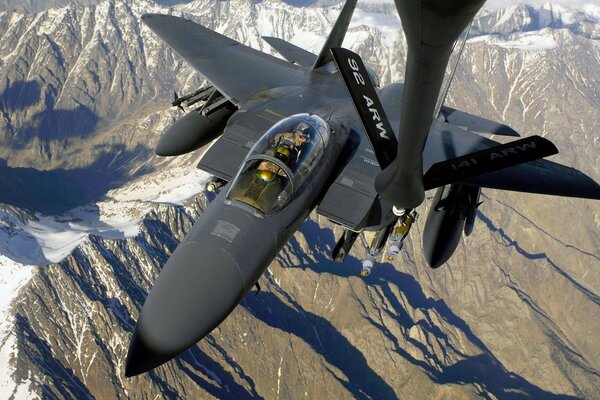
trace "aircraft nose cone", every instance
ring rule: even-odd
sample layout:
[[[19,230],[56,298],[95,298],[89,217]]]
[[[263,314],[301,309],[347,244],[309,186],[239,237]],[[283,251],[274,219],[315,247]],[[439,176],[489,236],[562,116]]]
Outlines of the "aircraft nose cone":
[[[204,337],[226,318],[239,302],[244,292],[245,282],[237,262],[223,250],[201,242],[186,242],[177,248],[161,272],[143,307],[136,325],[127,356],[125,376],[132,376],[145,372],[156,367],[173,358]]]
[[[138,375],[154,368],[166,362],[173,357],[168,354],[162,354],[155,351],[141,336],[136,326],[130,344],[126,360],[125,373],[125,377],[132,377]]]

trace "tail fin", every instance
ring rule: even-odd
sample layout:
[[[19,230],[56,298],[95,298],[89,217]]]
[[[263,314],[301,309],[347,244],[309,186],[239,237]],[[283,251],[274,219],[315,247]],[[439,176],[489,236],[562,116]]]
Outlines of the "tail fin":
[[[290,43],[278,38],[265,36],[261,36],[266,42],[289,62],[298,64],[304,67],[311,67],[314,63],[317,57],[316,55]]]
[[[313,66],[313,70],[319,68],[332,61],[333,59],[330,49],[332,48],[341,47],[356,5],[357,0],[347,0],[341,11],[330,33]]]

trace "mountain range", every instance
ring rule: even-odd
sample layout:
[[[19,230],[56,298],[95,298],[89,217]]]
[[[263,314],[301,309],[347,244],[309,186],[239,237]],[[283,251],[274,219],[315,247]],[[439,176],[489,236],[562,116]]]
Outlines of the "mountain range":
[[[423,260],[421,239],[424,219],[417,223],[399,260],[379,266],[367,280],[357,277],[366,239],[361,239],[344,265],[329,261],[329,254],[342,229],[313,214],[277,257],[261,280],[262,292],[252,292],[219,328],[180,358],[150,373],[125,380],[124,360],[133,326],[148,291],[174,248],[212,199],[203,189],[208,176],[194,168],[203,151],[167,160],[152,155],[161,132],[183,114],[169,105],[175,89],[180,94],[201,87],[204,79],[154,37],[138,18],[147,11],[179,14],[262,51],[274,53],[259,36],[277,36],[317,53],[341,8],[341,3],[291,4],[277,0],[190,1],[172,6],[144,0],[25,2],[0,1],[0,102],[0,389],[1,398],[460,398],[600,398],[600,204],[591,201],[484,190],[474,234],[464,239],[448,265],[430,271]],[[476,19],[447,100],[450,106],[511,125],[523,135],[539,134],[553,141],[561,151],[553,160],[578,168],[600,182],[600,6],[520,5],[481,11]],[[393,2],[371,1],[359,4],[345,42],[375,70],[383,85],[403,79],[406,48]],[[424,218],[431,201],[427,201],[418,210]]]

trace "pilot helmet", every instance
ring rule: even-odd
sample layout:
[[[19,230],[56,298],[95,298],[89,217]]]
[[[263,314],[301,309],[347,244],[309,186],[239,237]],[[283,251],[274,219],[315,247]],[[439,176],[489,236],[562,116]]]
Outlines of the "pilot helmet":
[[[276,149],[274,155],[276,158],[286,163],[288,162],[290,158],[291,152],[288,146],[283,145],[279,145]]]
[[[311,128],[309,124],[305,122],[302,122],[295,128],[294,133],[305,141],[308,141],[310,137],[310,132]]]

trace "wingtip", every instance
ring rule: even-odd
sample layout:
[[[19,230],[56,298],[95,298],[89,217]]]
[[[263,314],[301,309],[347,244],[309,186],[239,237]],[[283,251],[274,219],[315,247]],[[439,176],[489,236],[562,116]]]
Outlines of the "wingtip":
[[[141,22],[145,24],[146,25],[148,25],[148,22],[158,14],[148,13],[144,13],[140,18]]]
[[[145,13],[139,18],[143,21],[146,21],[151,19],[162,18],[179,18],[172,15],[167,14],[153,13]]]
[[[546,148],[547,153],[548,154],[543,157],[546,157],[558,154],[559,152],[558,148],[556,146],[553,142],[546,138],[538,135],[534,135],[531,137],[534,137],[539,141],[543,143]]]
[[[514,137],[518,138],[522,137],[519,133],[510,127],[506,125],[500,125],[499,128],[489,133],[493,134],[508,137]]]

